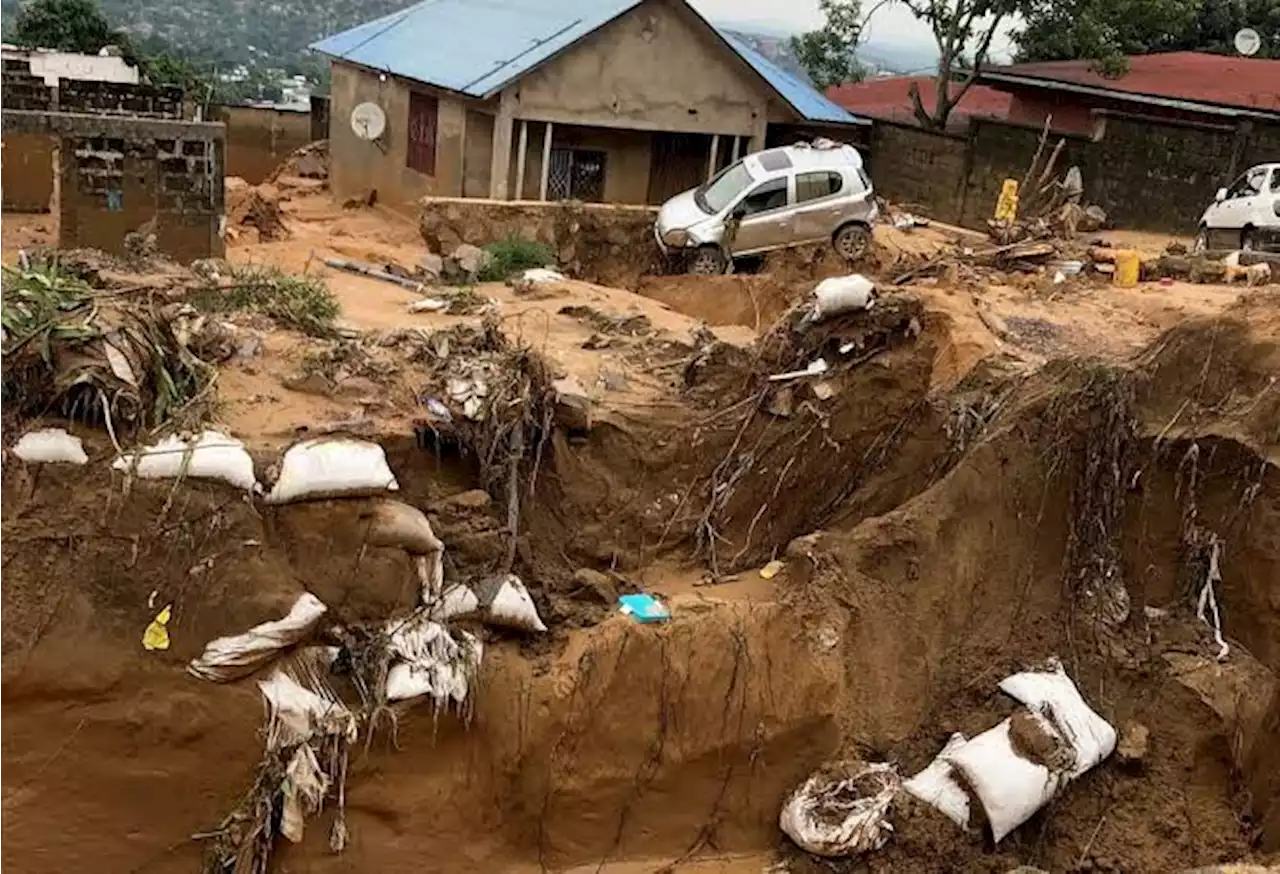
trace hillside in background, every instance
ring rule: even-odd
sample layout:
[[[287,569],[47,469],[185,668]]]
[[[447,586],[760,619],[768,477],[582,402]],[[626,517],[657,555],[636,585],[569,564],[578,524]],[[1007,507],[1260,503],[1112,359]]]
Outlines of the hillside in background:
[[[178,4],[164,0],[98,0],[110,23],[128,32],[145,55],[168,51],[196,62],[202,69],[262,71],[302,74],[315,81],[323,79],[324,61],[306,48],[319,38],[412,5],[404,0],[317,0],[307,3],[292,0],[187,0]],[[870,75],[917,72],[933,64],[936,54],[928,49],[874,40],[858,48],[857,55]],[[786,70],[803,75],[789,44],[790,32],[784,23],[747,21],[719,23]],[[20,0],[0,0],[0,7],[7,30],[20,5]]]

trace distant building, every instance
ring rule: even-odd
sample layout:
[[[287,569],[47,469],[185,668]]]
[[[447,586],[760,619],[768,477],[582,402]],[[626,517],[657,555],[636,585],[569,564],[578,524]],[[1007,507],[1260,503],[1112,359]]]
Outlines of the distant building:
[[[829,101],[802,79],[784,71],[738,37],[717,30],[684,0],[430,0],[320,41],[311,47],[331,57],[330,185],[339,198],[376,189],[380,201],[407,203],[426,195],[653,204],[697,184],[739,156],[765,147],[768,141],[826,136],[847,141],[865,141],[868,123]],[[377,105],[386,124],[373,142],[358,136],[352,125],[352,111],[363,102]]]
[[[1280,119],[1280,61],[1192,52],[1169,53],[1129,56],[1127,73],[1110,79],[1091,69],[1089,60],[1027,63],[981,69],[977,81],[1008,96],[1008,120],[1039,127],[1050,114],[1054,131],[1092,134],[1099,110],[1165,119],[1221,124],[1253,119],[1274,122]]]
[[[48,87],[58,87],[58,78],[85,81],[114,82],[128,84],[137,84],[141,81],[138,68],[125,62],[123,58],[113,54],[102,54],[92,55],[41,49],[27,49],[5,43],[0,51],[5,69],[16,70],[24,65],[31,76],[42,79]]]
[[[874,119],[903,124],[917,124],[909,91],[914,83],[919,90],[924,109],[931,112],[936,102],[936,78],[931,76],[886,76],[830,87],[826,93],[829,98],[851,112]],[[948,117],[948,129],[963,130],[971,117],[1005,118],[1012,100],[1008,94],[974,83]]]

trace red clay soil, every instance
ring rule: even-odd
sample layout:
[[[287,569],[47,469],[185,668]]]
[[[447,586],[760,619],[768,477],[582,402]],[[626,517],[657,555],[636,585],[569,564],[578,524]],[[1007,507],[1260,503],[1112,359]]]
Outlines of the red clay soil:
[[[495,871],[778,849],[793,871],[826,870],[780,839],[776,820],[781,801],[812,769],[837,756],[895,760],[907,774],[928,763],[952,730],[975,735],[1012,712],[994,687],[1005,674],[1058,654],[1090,703],[1116,726],[1135,721],[1150,729],[1149,751],[1136,770],[1106,761],[996,848],[925,811],[904,807],[891,843],[862,862],[872,872],[1005,871],[1021,863],[1056,871],[1165,871],[1247,857],[1276,841],[1274,756],[1251,738],[1236,738],[1209,705],[1168,670],[1168,651],[1214,652],[1182,586],[1197,561],[1187,545],[1191,523],[1224,539],[1221,597],[1227,635],[1273,673],[1280,668],[1280,614],[1269,582],[1280,578],[1280,484],[1275,473],[1280,411],[1268,376],[1280,372],[1280,300],[1261,297],[1253,304],[1172,330],[1132,366],[1059,361],[1030,376],[977,375],[944,397],[931,393],[942,325],[908,299],[799,338],[780,325],[749,356],[713,349],[688,371],[684,396],[652,421],[610,420],[579,442],[559,432],[547,443],[517,566],[549,616],[572,569],[586,566],[632,578],[649,562],[714,550],[725,570],[783,554],[788,564],[763,600],[718,599],[715,586],[675,599],[672,622],[647,627],[615,614],[588,629],[555,624],[548,637],[526,643],[490,631],[473,722],[413,706],[402,715],[394,749],[385,733],[353,758],[348,787],[349,848],[337,857],[326,848],[330,810],[276,856],[279,871]],[[200,861],[193,834],[213,828],[248,787],[261,750],[262,704],[251,680],[221,687],[187,676],[183,667],[210,639],[279,615],[304,588],[317,592],[346,622],[406,609],[417,594],[410,565],[400,554],[363,547],[357,500],[257,510],[242,497],[208,485],[135,483],[127,496],[107,472],[108,443],[91,437],[91,465],[72,470],[7,463],[4,472],[4,862],[19,871],[193,871]],[[384,438],[405,499],[429,511],[457,577],[493,560],[505,509],[456,497],[476,484],[470,462],[421,451],[409,437]],[[836,390],[825,406],[802,394],[782,416],[761,376],[850,341],[868,353],[830,376]],[[1088,562],[1115,561],[1133,603],[1127,621],[1111,627],[1090,613]],[[138,641],[155,611],[173,603],[172,650],[146,654]],[[1167,623],[1148,621],[1145,605],[1170,609]],[[1183,459],[1199,445],[1194,482]],[[1253,788],[1251,821],[1238,778]]]

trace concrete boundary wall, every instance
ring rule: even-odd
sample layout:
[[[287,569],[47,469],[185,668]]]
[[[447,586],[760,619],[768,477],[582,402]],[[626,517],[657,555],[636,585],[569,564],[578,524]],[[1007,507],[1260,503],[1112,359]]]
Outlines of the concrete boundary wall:
[[[1049,142],[1066,141],[1057,166],[1062,171],[1074,164],[1082,169],[1086,201],[1102,206],[1116,227],[1190,235],[1217,188],[1227,184],[1248,166],[1280,156],[1280,118],[1275,125],[1250,122],[1233,125],[1210,125],[1111,113],[1095,113],[1096,127],[1094,135],[1054,134]],[[966,134],[929,132],[913,125],[876,121],[873,133],[869,166],[878,194],[946,222],[982,229],[992,213],[1003,179],[1021,180],[1036,148],[1041,128],[988,119],[972,119]]]
[[[60,159],[59,245],[64,248],[87,247],[122,253],[126,235],[135,231],[154,234],[159,250],[180,261],[224,255],[224,208],[225,125],[217,123],[93,114],[13,110],[1,113],[3,135],[43,135],[58,138]]]

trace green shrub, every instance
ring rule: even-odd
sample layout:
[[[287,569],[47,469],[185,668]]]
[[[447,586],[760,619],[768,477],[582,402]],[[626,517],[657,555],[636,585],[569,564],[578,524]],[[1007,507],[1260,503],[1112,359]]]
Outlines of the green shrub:
[[[243,311],[263,314],[284,325],[314,336],[332,336],[334,321],[340,313],[340,306],[321,278],[287,274],[274,267],[247,266],[232,268],[233,285],[224,288],[212,286],[200,290],[192,298],[192,304],[205,311]]]
[[[488,262],[481,270],[477,278],[483,282],[504,281],[510,276],[530,268],[547,267],[555,265],[555,255],[550,246],[536,242],[513,237],[505,240],[491,243],[483,247],[490,257]]]

